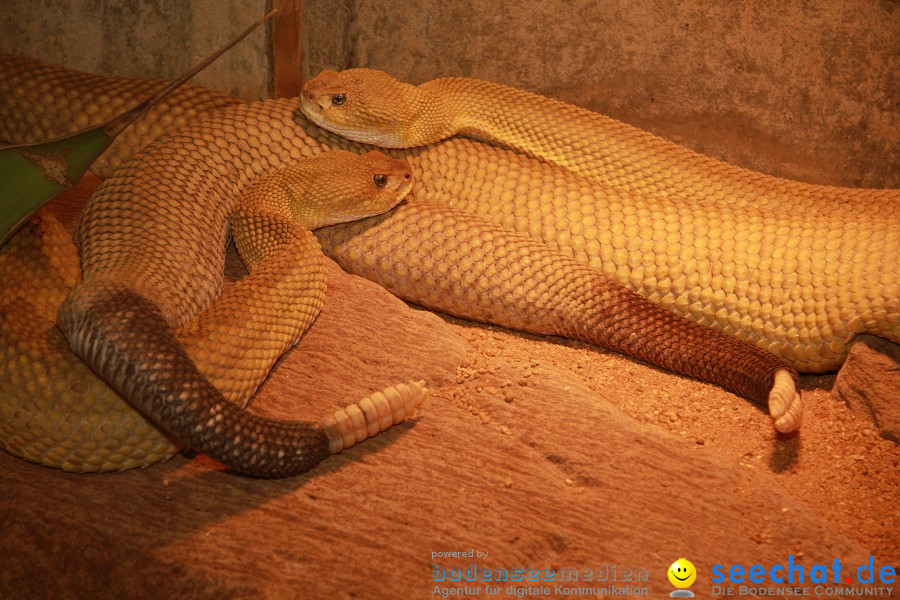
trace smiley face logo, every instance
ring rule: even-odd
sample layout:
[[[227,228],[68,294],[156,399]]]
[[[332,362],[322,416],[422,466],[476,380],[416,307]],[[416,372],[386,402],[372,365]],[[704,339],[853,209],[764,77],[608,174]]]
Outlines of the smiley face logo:
[[[668,578],[671,584],[677,588],[686,588],[692,585],[696,579],[697,571],[693,564],[684,558],[679,558],[669,567],[668,574]]]

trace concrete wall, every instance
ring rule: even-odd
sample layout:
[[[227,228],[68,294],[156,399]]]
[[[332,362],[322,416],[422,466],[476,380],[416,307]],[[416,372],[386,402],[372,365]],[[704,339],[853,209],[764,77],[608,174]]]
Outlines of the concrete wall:
[[[90,72],[138,78],[174,78],[193,66],[263,15],[270,0],[0,0],[0,51],[17,53]],[[196,77],[194,82],[250,99],[267,98],[270,93],[271,79],[266,28],[261,27]]]
[[[311,75],[324,68],[363,66],[385,69],[401,79],[416,82],[443,75],[469,75],[524,87],[605,113],[739,165],[801,180],[844,185],[900,186],[900,83],[900,4],[887,0],[757,0],[753,2],[624,0],[304,0],[304,70]],[[264,12],[267,0],[142,0],[127,2],[92,0],[48,1],[4,0],[0,18],[0,50],[13,50],[93,71],[135,76],[172,77]],[[259,31],[201,77],[202,82],[248,98],[265,97],[271,88],[265,35]]]

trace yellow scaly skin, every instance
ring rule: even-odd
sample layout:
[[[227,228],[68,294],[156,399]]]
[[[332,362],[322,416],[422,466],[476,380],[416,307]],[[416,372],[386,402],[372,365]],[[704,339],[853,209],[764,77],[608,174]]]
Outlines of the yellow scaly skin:
[[[215,299],[221,281],[192,280],[193,301],[210,305],[186,314],[187,322],[153,323],[162,303],[149,301],[156,269],[177,267],[177,256],[163,266],[150,259],[124,258],[109,250],[91,265],[102,273],[105,259],[114,263],[108,270],[134,269],[137,279],[94,274],[81,286],[76,252],[69,236],[49,214],[40,215],[0,251],[0,272],[23,285],[6,288],[0,298],[0,328],[4,334],[3,400],[0,404],[0,436],[9,452],[36,462],[82,472],[119,470],[167,459],[186,443],[247,474],[276,477],[306,470],[331,453],[338,452],[405,419],[425,393],[423,382],[389,388],[327,418],[319,425],[263,419],[236,409],[235,402],[247,402],[279,356],[295,343],[321,310],[325,289],[324,263],[319,245],[308,229],[376,214],[395,206],[412,188],[408,165],[375,152],[363,156],[337,151],[306,159],[256,179],[244,192],[231,215],[233,239],[251,273]],[[225,249],[207,241],[202,224],[172,226],[172,218],[185,218],[184,210],[163,202],[156,206],[156,224],[167,223],[185,236],[182,243],[200,249],[194,256],[216,261]],[[109,296],[109,292],[127,296],[98,327],[112,330],[104,336],[121,345],[129,360],[123,365],[107,360],[110,353],[83,339],[94,335],[91,319],[84,316]],[[51,318],[62,301],[59,323],[81,354],[104,353],[90,363],[119,391],[151,417],[150,422],[124,404],[119,396],[94,376],[72,353]],[[130,231],[128,209],[101,201],[92,203],[102,227],[113,228],[117,220],[125,221],[118,231]],[[83,243],[96,237],[83,223],[79,230]],[[136,320],[123,333],[114,326],[122,318]],[[144,236],[138,242],[151,257],[153,244]],[[150,282],[139,290],[134,281],[145,278]],[[37,310],[29,303],[33,297],[41,300]],[[177,343],[160,343],[167,337],[177,337]],[[218,442],[244,438],[245,444]],[[143,371],[151,383],[142,387]]]
[[[325,229],[326,248],[344,267],[379,280],[407,298],[439,310],[538,333],[567,335],[613,348],[688,375],[711,381],[769,406],[778,430],[789,431],[799,426],[800,404],[793,368],[775,356],[679,318],[639,298],[596,272],[541,244],[470,215],[428,202],[408,202],[390,213],[384,223],[367,225],[375,238],[353,229],[341,236],[342,225]],[[203,308],[203,298],[178,296],[177,290],[222,271],[217,256],[201,247],[222,248],[224,228],[217,228],[235,194],[254,177],[335,146],[360,150],[359,146],[323,132],[302,119],[297,100],[232,105],[185,128],[149,148],[116,172],[86,208],[78,238],[88,279],[99,283],[83,286],[66,302],[89,312],[101,303],[91,296],[115,297],[124,282],[144,296],[153,294],[158,321],[189,322],[188,316]],[[31,79],[19,68],[15,82],[20,102],[28,102],[35,88],[78,84],[69,70],[39,71],[39,79]],[[43,134],[48,137],[64,133],[67,125],[54,122],[55,107],[36,100],[31,105],[39,121],[52,124]],[[137,274],[121,264],[123,257],[138,261],[152,255],[153,272]],[[416,172],[433,167],[432,177],[438,177],[441,166],[429,167],[428,151],[411,155]],[[79,326],[62,307],[60,323],[78,341]],[[155,205],[177,206],[168,222],[157,223]],[[106,104],[91,105],[91,112],[100,122],[114,111]],[[143,340],[140,321],[134,320],[119,329]],[[355,419],[335,419],[333,425],[361,423],[358,413]],[[102,82],[92,81],[91,89],[104,98]],[[79,350],[91,359],[93,338]],[[126,243],[102,238],[126,232]],[[191,228],[208,226],[208,219],[214,225],[198,236]],[[95,314],[89,322],[106,322]],[[117,213],[127,213],[128,219],[117,219]],[[99,344],[110,332],[100,332]],[[449,141],[447,148],[463,147]]]
[[[103,123],[105,118],[121,114],[166,85],[166,81],[120,79],[73,71],[68,71],[24,57],[0,53],[2,66],[4,98],[0,98],[0,139],[20,144],[40,142]],[[204,113],[242,101],[217,91],[185,83],[149,110],[148,115],[120,134],[98,160],[92,164],[91,171],[105,178],[118,166],[142,148],[165,133],[180,127]]]
[[[601,271],[665,308],[764,348],[787,359],[801,372],[831,371],[842,365],[853,337],[865,332],[900,341],[900,197],[897,190],[832,188],[779,179],[721,163],[604,116],[532,94],[486,82],[459,78],[435,80],[417,87],[402,83],[379,71],[354,69],[340,73],[326,71],[305,84],[302,110],[315,123],[348,138],[393,147],[419,146],[458,132],[473,135],[526,151],[590,177],[574,176],[557,167],[468,140],[432,145],[426,151],[415,151],[419,194],[477,213],[498,224],[529,235]]]
[[[72,353],[67,341],[56,325],[56,312],[66,297],[82,280],[77,252],[70,235],[50,212],[41,211],[0,250],[0,279],[17,284],[0,286],[0,440],[6,450],[29,461],[79,472],[121,470],[165,460],[178,452],[182,445],[164,434],[135,410],[130,410],[120,396],[94,375],[87,365]]]

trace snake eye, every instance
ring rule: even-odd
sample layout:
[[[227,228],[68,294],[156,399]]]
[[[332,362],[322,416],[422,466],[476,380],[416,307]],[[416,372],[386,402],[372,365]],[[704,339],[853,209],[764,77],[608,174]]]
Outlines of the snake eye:
[[[384,174],[377,174],[373,176],[373,182],[377,188],[384,188],[386,185],[388,180],[388,176]]]
[[[344,104],[346,100],[346,94],[344,93],[332,94],[331,101],[334,106],[340,106]]]

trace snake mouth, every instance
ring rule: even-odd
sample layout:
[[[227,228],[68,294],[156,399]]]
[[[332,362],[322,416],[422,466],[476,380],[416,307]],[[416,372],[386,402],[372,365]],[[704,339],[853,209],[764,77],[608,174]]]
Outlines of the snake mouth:
[[[307,119],[315,125],[325,130],[339,135],[343,135],[341,129],[326,119],[324,106],[317,100],[317,96],[312,92],[303,91],[300,97],[300,110]]]
[[[318,125],[322,115],[322,107],[312,98],[312,94],[307,92],[303,92],[300,97],[300,109],[303,114]]]
[[[371,145],[377,147],[399,149],[408,147],[399,133],[372,123],[364,127],[337,123],[326,115],[326,102],[313,91],[304,91],[300,97],[300,110],[307,119],[319,128],[353,141]]]
[[[397,202],[393,205],[395,206],[399,205],[409,195],[412,190],[414,183],[414,179],[411,177],[409,177],[404,179],[403,183],[399,186],[398,191],[398,197]]]

